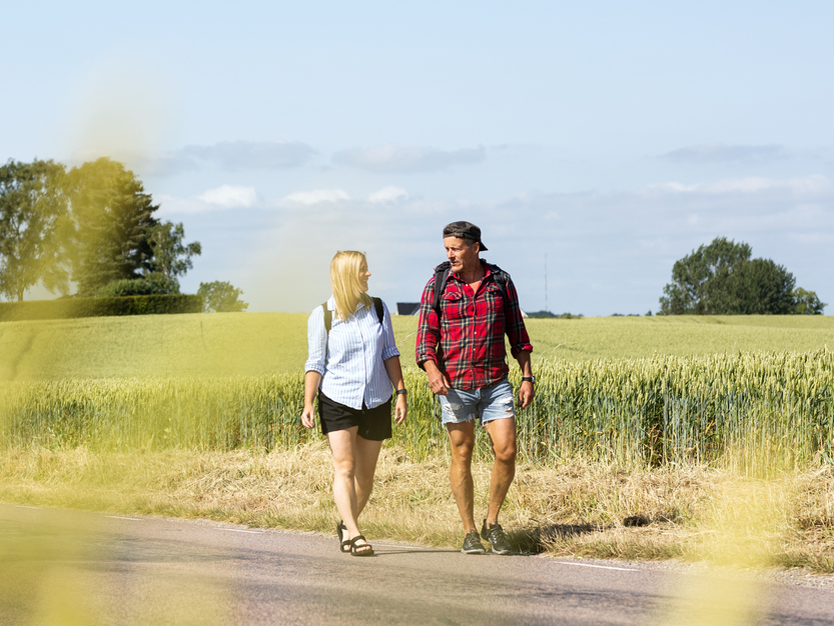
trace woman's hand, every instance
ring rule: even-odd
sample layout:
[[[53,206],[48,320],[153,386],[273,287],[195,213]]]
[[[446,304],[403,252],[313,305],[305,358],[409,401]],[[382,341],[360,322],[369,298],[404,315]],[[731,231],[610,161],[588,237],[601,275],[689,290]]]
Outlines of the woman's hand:
[[[301,416],[302,424],[307,428],[313,428],[315,423],[314,402],[315,395],[320,385],[323,376],[317,371],[311,370],[305,373],[304,407]]]
[[[314,408],[312,404],[305,404],[304,408],[301,415],[301,420],[303,425],[307,428],[313,428],[315,424],[315,419]]]
[[[406,418],[408,412],[406,394],[398,394],[397,397],[395,409],[396,424],[398,425],[402,423]]]

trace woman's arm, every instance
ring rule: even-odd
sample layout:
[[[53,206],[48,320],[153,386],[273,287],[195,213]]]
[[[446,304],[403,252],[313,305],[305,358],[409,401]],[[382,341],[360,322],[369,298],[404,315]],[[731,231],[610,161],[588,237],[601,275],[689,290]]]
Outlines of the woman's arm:
[[[399,356],[392,356],[383,362],[392,384],[396,390],[404,390],[405,386]],[[401,424],[405,419],[407,415],[407,401],[406,394],[397,394],[395,409],[396,423]]]
[[[316,393],[322,380],[322,376],[318,371],[311,370],[306,372],[305,377],[304,406],[301,417],[303,425],[308,428],[313,428],[315,424],[315,419],[313,403]]]

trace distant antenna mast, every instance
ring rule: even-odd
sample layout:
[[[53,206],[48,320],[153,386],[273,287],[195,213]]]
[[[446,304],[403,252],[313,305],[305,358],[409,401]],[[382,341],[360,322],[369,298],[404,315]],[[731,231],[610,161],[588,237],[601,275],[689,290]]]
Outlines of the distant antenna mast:
[[[547,255],[545,252],[544,259],[544,275],[545,297],[545,311],[549,311],[548,305],[547,282]]]

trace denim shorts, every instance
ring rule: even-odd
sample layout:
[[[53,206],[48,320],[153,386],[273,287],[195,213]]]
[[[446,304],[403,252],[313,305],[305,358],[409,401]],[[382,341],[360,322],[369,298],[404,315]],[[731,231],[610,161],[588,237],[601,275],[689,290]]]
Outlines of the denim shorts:
[[[470,422],[477,418],[484,424],[492,420],[510,418],[515,418],[513,388],[506,377],[497,383],[481,389],[465,390],[450,388],[447,396],[437,395],[442,409],[442,424]]]

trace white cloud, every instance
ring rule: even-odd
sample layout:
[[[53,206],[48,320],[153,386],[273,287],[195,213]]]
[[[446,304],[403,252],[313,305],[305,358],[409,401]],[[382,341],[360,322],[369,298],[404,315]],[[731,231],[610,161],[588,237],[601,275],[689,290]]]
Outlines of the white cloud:
[[[215,163],[228,170],[253,169],[283,169],[301,166],[317,153],[313,148],[306,144],[298,142],[252,142],[238,141],[236,142],[224,142],[209,146],[187,146],[176,152],[176,155],[199,162],[203,161]]]
[[[824,302],[834,302],[834,278],[824,262],[834,236],[834,186],[826,177],[811,175],[797,178],[732,178],[688,184],[668,183],[616,193],[527,193],[502,200],[399,198],[395,207],[379,199],[399,197],[398,189],[383,188],[367,196],[352,199],[339,188],[296,192],[274,204],[276,211],[251,210],[243,220],[237,212],[220,210],[195,198],[180,202],[180,206],[192,203],[215,209],[185,222],[190,235],[205,244],[200,269],[195,266],[193,282],[217,279],[217,268],[226,268],[229,249],[233,249],[239,274],[224,278],[246,286],[253,310],[309,310],[328,296],[328,263],[337,249],[366,250],[373,271],[372,292],[390,304],[416,301],[434,266],[444,259],[441,234],[444,224],[465,219],[480,226],[489,249],[485,257],[512,274],[524,307],[534,311],[545,306],[545,283],[550,310],[595,315],[654,311],[676,260],[719,236],[750,244],[756,257],[771,258],[795,274],[799,285],[817,292]],[[210,250],[217,250],[217,260],[209,263]],[[264,277],[263,267],[270,267],[274,275]],[[291,277],[282,269],[293,266]]]
[[[88,149],[84,151],[78,151],[73,154],[72,161],[79,163],[106,155],[123,162],[145,175],[164,176],[173,176],[184,172],[197,171],[207,166],[219,168],[226,171],[287,169],[302,166],[318,153],[309,145],[298,142],[238,142],[224,142],[207,146],[190,145],[170,152],[105,151]]]
[[[206,203],[196,198],[184,198],[162,194],[154,198],[159,203],[161,216],[185,214],[194,214],[217,210],[218,207]]]
[[[394,186],[387,186],[372,193],[368,196],[368,200],[373,203],[394,203],[403,201],[408,199],[408,194],[406,190],[402,188]]]
[[[350,200],[350,196],[344,190],[338,189],[324,189],[322,190],[317,190],[292,193],[284,198],[284,200],[305,205],[312,205],[322,203],[330,203]]]
[[[736,161],[741,162],[763,162],[786,158],[787,154],[784,147],[780,145],[737,145],[715,144],[700,144],[686,147],[664,154],[660,157],[667,160],[679,162],[699,163]]]
[[[450,165],[479,163],[484,160],[486,151],[483,146],[473,149],[464,149],[453,151],[446,151],[429,147],[402,146],[389,144],[365,149],[355,148],[334,154],[333,160],[338,163],[377,173],[390,173],[394,172],[405,173],[436,171],[447,169]]]
[[[776,179],[760,177],[747,177],[732,179],[727,179],[711,183],[698,183],[687,185],[676,182],[669,182],[650,185],[646,189],[653,191],[676,193],[691,193],[714,194],[743,193],[749,194],[770,191],[785,191],[805,195],[828,194],[834,192],[834,185],[827,177],[820,175],[811,175],[800,178],[786,179]]]
[[[217,188],[208,190],[197,196],[197,199],[209,204],[217,205],[224,208],[243,207],[247,208],[253,206],[258,200],[257,193],[253,187],[248,187],[229,185],[223,185]]]

